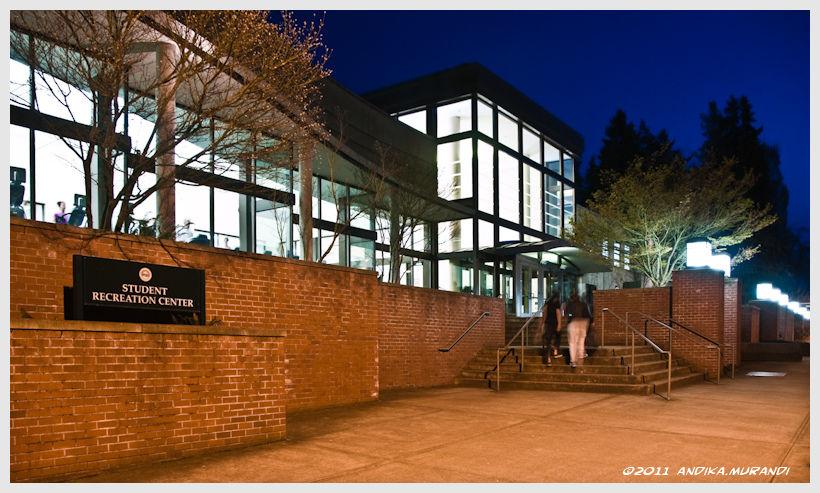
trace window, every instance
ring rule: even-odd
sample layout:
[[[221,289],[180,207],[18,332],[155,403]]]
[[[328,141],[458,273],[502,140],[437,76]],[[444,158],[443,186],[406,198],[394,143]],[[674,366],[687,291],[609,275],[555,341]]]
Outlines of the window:
[[[566,153],[563,153],[563,169],[564,173],[563,176],[569,180],[574,182],[574,160],[572,156]]]
[[[462,101],[441,106],[437,110],[437,136],[442,137],[471,130],[471,100],[467,99]]]
[[[494,225],[488,221],[478,220],[478,248],[490,248],[494,246]]]
[[[455,292],[463,292],[468,293],[472,292],[473,278],[473,266],[471,260],[452,259],[450,260],[439,260],[439,289]]]
[[[213,246],[233,250],[243,250],[242,231],[244,228],[241,224],[241,220],[244,216],[245,206],[245,196],[237,193],[215,188],[214,191],[214,239]]]
[[[526,164],[523,165],[524,205],[524,212],[523,225],[541,231],[542,229],[542,218],[541,205],[543,201],[541,190],[542,173],[538,170]]]
[[[426,110],[421,110],[399,116],[398,115],[398,120],[420,132],[427,134],[427,114]]]
[[[498,114],[498,132],[499,130],[498,142],[506,146],[515,151],[518,151],[518,124],[514,119],[506,114],[499,111]]]
[[[26,62],[26,57],[15,50],[15,46],[26,45],[28,36],[12,31],[10,35],[12,39],[10,49],[9,72],[9,91],[10,103],[17,106],[29,107],[31,102],[30,93],[30,67]]]
[[[256,253],[284,257],[290,254],[290,226],[292,223],[290,206],[263,199],[255,198],[255,215]]]
[[[541,141],[537,134],[532,130],[525,126],[522,133],[522,144],[523,142],[522,154],[536,163],[541,163]]]
[[[494,201],[493,156],[494,152],[492,146],[479,140],[478,145],[478,210],[491,214],[494,214]]]
[[[374,241],[354,236],[349,236],[350,252],[350,267],[361,269],[374,269],[375,255],[375,246]]]
[[[40,112],[86,125],[92,125],[94,120],[94,113],[93,94],[86,88],[76,87],[53,75],[39,70],[35,70],[34,81],[36,95],[35,108]],[[72,63],[77,63],[72,52],[64,48],[49,44],[47,49],[53,53],[50,63],[53,65],[63,59],[72,59]],[[47,42],[35,40],[38,44]],[[62,71],[70,70],[70,66]],[[60,75],[65,77],[65,73]]]
[[[346,186],[335,183],[326,179],[321,179],[321,219],[332,222],[345,222],[346,212],[347,195]],[[315,210],[314,215],[319,212]],[[340,219],[340,212],[342,217]]]
[[[503,151],[499,151],[499,169],[498,173],[499,179],[499,216],[504,219],[518,223],[519,221],[519,164],[517,160]]]
[[[491,138],[494,138],[493,131],[493,110],[491,106],[479,97],[477,104],[477,109],[478,131]]]
[[[30,170],[30,130],[21,126],[10,125],[9,143],[10,159],[9,158],[11,183],[10,187],[10,201],[11,215],[23,218],[33,218],[32,206],[30,202],[31,179]],[[43,220],[43,212],[39,212],[38,219]]]
[[[372,211],[368,201],[368,192],[351,187],[349,187],[350,207],[350,224],[355,227],[372,231],[374,228],[374,219]]]
[[[438,223],[438,230],[439,252],[446,253],[458,251],[471,250],[473,247],[473,219],[463,219],[463,220]]]
[[[572,226],[572,222],[574,219],[575,202],[574,189],[568,186],[564,186],[564,231],[571,231]]]
[[[89,151],[89,144],[69,139],[64,139],[48,133],[37,131],[35,135],[35,171],[37,187],[35,191],[36,202],[44,205],[43,211],[45,216],[35,218],[51,222],[65,222],[77,226],[87,226],[85,207],[86,196],[83,164],[80,155],[85,156]],[[64,203],[64,207],[58,206],[58,202]]]
[[[210,211],[210,199],[211,191],[210,187],[198,185],[194,183],[178,182],[175,186],[175,213],[177,225],[176,230],[178,241],[199,243],[209,245],[211,236]],[[156,200],[153,195],[146,200]]]
[[[547,229],[548,234],[558,237],[561,233],[561,205],[562,199],[561,188],[562,184],[555,178],[545,173],[546,180],[545,197],[545,204],[546,208],[545,212]]]
[[[558,149],[554,147],[545,140],[544,143],[544,166],[548,169],[560,175],[561,171],[560,153]]]
[[[499,227],[499,242],[516,241],[520,241],[521,236],[519,232],[508,228],[503,227]]]
[[[466,139],[459,141],[438,145],[437,155],[438,171],[438,189],[439,196],[448,200],[452,200],[472,197],[472,139]]]

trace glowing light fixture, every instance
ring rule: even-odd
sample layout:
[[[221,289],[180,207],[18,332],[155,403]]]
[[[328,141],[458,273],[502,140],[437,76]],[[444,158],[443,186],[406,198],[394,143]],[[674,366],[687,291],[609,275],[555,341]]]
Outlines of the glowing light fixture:
[[[781,293],[778,301],[777,301],[780,306],[786,307],[789,302],[789,298],[787,294]]]
[[[687,257],[686,264],[688,268],[709,267],[709,262],[712,255],[712,249],[711,244],[707,241],[699,241],[695,242],[687,243]]]
[[[756,289],[756,298],[759,300],[768,300],[771,291],[773,287],[771,283],[758,283]]]
[[[731,257],[727,254],[718,254],[710,257],[708,265],[711,269],[723,271],[725,277],[729,277],[731,268]]]
[[[769,296],[767,300],[770,301],[774,302],[778,302],[780,298],[781,293],[779,289],[777,288],[772,288],[769,292]]]

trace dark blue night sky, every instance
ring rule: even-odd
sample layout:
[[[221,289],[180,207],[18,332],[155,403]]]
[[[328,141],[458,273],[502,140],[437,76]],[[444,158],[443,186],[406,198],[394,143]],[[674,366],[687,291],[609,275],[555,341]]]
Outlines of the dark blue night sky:
[[[600,147],[605,126],[618,108],[624,109],[631,121],[645,120],[654,132],[664,127],[685,153],[695,152],[701,143],[700,114],[706,111],[709,100],[717,101],[721,109],[730,95],[748,95],[755,111],[758,126],[763,125],[762,139],[779,147],[783,177],[790,191],[789,225],[809,228],[809,12],[371,12],[329,11],[325,17],[325,42],[332,50],[331,65],[335,79],[355,92],[363,92],[473,60],[483,64],[579,131],[585,138],[584,167]]]

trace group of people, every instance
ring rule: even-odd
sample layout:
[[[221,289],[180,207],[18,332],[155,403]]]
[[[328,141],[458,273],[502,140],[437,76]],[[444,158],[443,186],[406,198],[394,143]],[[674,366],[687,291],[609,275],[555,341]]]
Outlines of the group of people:
[[[560,351],[561,329],[564,325],[565,320],[568,333],[570,367],[582,366],[586,355],[585,348],[585,340],[592,318],[591,312],[587,303],[580,299],[576,291],[572,291],[568,301],[562,305],[557,292],[552,294],[542,308],[540,328],[543,335],[542,350],[542,360],[544,364],[551,365],[553,359],[561,357]]]

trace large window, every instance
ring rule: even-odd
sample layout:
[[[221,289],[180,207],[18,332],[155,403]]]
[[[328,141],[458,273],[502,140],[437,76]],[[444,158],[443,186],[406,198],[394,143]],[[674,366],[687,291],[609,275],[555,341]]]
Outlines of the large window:
[[[513,150],[518,151],[518,126],[517,121],[503,112],[499,111],[498,114],[498,142],[508,147]]]
[[[67,223],[78,226],[87,226],[85,207],[86,195],[82,156],[89,152],[89,145],[75,140],[61,138],[52,134],[38,131],[35,134],[35,148],[36,202],[43,204],[45,217],[37,217],[36,219],[52,222]],[[59,201],[64,205],[58,205]]]
[[[560,175],[561,173],[560,151],[556,148],[546,141],[544,141],[544,166],[548,169]]]
[[[18,217],[27,218],[33,218],[32,207],[30,201],[31,180],[30,169],[30,155],[29,150],[30,132],[27,128],[11,125],[9,137],[11,188],[10,196],[11,202],[11,214]],[[37,211],[39,218],[42,219],[44,212]]]
[[[483,100],[480,97],[477,102],[477,109],[478,131],[491,138],[494,138],[493,131],[493,110],[491,106]]]
[[[522,139],[523,143],[522,154],[536,163],[541,163],[541,141],[538,135],[532,130],[525,126],[523,129]]]
[[[472,129],[471,112],[471,99],[461,101],[441,106],[437,110],[437,136],[442,137],[458,133],[469,131]]]
[[[439,252],[444,253],[459,251],[469,250],[473,248],[473,219],[464,219],[457,221],[442,222],[438,224]]]
[[[541,231],[542,229],[542,207],[543,197],[541,192],[542,172],[524,163],[523,168],[523,176],[524,196],[523,225]]]
[[[574,182],[574,160],[572,156],[566,153],[563,153],[563,176],[569,180]]]
[[[9,62],[9,91],[10,103],[19,106],[26,107],[30,107],[30,77],[31,73],[29,65],[25,62],[25,58],[11,47],[11,56]],[[26,36],[12,32],[11,36]]]
[[[437,155],[439,196],[448,200],[452,200],[472,197],[472,139],[465,139],[460,141],[442,144],[438,145]]]
[[[494,214],[494,189],[493,166],[494,155],[493,147],[479,140],[478,145],[478,209],[489,214]]]
[[[398,117],[398,120],[415,129],[418,131],[427,134],[427,114],[426,110],[414,111],[416,112],[407,113]]]
[[[564,225],[564,231],[571,231],[572,225],[572,221],[574,221],[575,214],[575,198],[574,189],[568,186],[564,186]]]
[[[478,248],[490,248],[494,246],[494,225],[488,221],[478,220],[478,242],[479,240]]]
[[[498,172],[499,180],[499,217],[519,224],[519,161],[503,151],[499,151],[499,168]]]
[[[448,291],[469,293],[473,291],[473,265],[471,259],[457,260],[439,260],[439,289]]]
[[[545,203],[546,209],[545,214],[547,230],[545,231],[549,234],[557,237],[561,235],[561,203],[562,199],[561,194],[561,182],[549,175],[545,174],[546,179],[545,196]]]
[[[269,200],[256,198],[255,205],[256,253],[272,255],[284,257],[290,254],[290,235],[292,221],[290,207],[284,204],[280,204]]]

